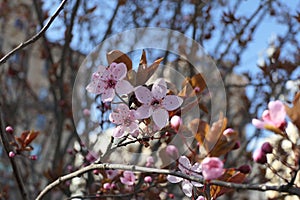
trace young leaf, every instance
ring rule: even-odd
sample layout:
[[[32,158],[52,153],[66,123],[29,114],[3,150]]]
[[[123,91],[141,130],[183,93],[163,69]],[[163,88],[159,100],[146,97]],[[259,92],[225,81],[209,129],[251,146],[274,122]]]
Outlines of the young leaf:
[[[136,78],[136,85],[144,85],[148,80],[154,73],[158,67],[160,63],[163,59],[164,58],[160,58],[154,61],[155,62],[148,67],[145,64],[146,60],[145,60],[146,58],[147,57],[142,55],[140,64],[137,71]]]
[[[127,67],[127,71],[130,71],[132,68],[132,62],[130,58],[124,53],[118,50],[113,50],[111,51],[106,54],[108,63],[109,63],[109,65],[114,62],[117,63],[124,63]]]
[[[226,169],[225,173],[220,177],[217,179],[226,182],[239,183],[243,183],[246,177],[246,174],[240,172],[236,170],[231,168],[232,169]],[[233,190],[235,189],[229,188],[218,186],[212,185],[210,189],[210,193],[212,198],[215,199],[220,196]]]
[[[295,124],[299,131],[300,131],[300,92],[298,92],[295,96],[293,102],[293,106],[290,108],[289,106],[285,106],[286,111],[289,117],[294,124]]]

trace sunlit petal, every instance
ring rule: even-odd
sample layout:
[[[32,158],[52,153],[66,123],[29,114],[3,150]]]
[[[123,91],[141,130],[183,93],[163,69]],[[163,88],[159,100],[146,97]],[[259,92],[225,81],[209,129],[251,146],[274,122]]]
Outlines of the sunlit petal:
[[[140,86],[136,88],[135,91],[136,99],[137,97],[138,101],[144,104],[148,104],[148,106],[151,102],[153,98],[153,96],[150,90],[147,88],[143,86]]]
[[[182,98],[179,97],[175,95],[167,95],[164,99],[162,103],[162,104],[164,107],[165,108],[169,111],[171,111],[177,109],[183,102]]]
[[[159,109],[161,108],[154,110],[152,114],[152,118],[154,122],[158,127],[160,129],[166,126],[168,122],[169,116],[167,111],[163,109]]]

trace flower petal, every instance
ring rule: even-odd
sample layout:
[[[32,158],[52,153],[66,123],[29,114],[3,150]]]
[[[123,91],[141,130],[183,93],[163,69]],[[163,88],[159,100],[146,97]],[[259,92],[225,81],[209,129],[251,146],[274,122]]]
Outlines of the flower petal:
[[[115,128],[113,132],[113,137],[118,138],[120,138],[124,135],[125,131],[125,127],[121,125],[116,127]]]
[[[178,183],[182,181],[183,179],[183,178],[170,175],[168,175],[167,178],[168,181],[172,183]]]
[[[121,81],[118,81],[115,87],[117,94],[121,95],[126,94],[128,94],[133,91],[134,88],[133,87],[128,81],[124,80],[119,80]]]
[[[192,192],[193,186],[188,180],[183,180],[182,185],[182,189],[186,196],[190,197],[192,196]]]
[[[186,174],[186,171],[191,169],[191,164],[189,160],[186,156],[181,156],[179,159],[179,161],[180,165],[179,163],[178,167],[182,172]]]
[[[141,106],[136,110],[135,115],[134,113],[136,119],[142,119],[149,118],[151,116],[152,112],[152,107],[147,105],[143,105]]]
[[[252,124],[256,127],[260,129],[263,129],[266,123],[257,119],[252,119]]]
[[[122,114],[121,113],[113,112],[109,115],[109,120],[113,123],[119,125],[119,124],[123,124],[124,122],[124,118]]]
[[[183,102],[182,98],[179,97],[175,95],[167,95],[164,99],[162,103],[162,104],[166,110],[171,111],[177,109]]]
[[[105,102],[111,102],[113,99],[115,95],[115,92],[113,88],[109,88],[105,90],[104,91],[101,96],[102,101]]]
[[[281,101],[277,100],[278,101],[273,101],[269,102],[268,106],[270,111],[270,117],[274,124],[278,127],[283,123],[285,122],[286,113],[284,104]]]
[[[135,91],[136,99],[137,97],[138,101],[144,104],[150,105],[151,101],[152,103],[153,96],[150,90],[147,88],[143,86],[140,86],[136,88]]]
[[[160,129],[166,126],[168,122],[169,116],[167,111],[163,109],[157,108],[159,109],[154,110],[154,112],[152,114],[152,118],[154,122],[158,127]]]
[[[152,93],[154,98],[158,100],[163,99],[166,95],[167,91],[167,87],[166,83],[163,78],[162,80],[161,78],[157,80],[156,80],[153,85],[152,88]]]
[[[125,78],[126,77],[127,69],[126,65],[124,63],[120,63],[116,64],[117,63],[112,63],[110,66],[113,76],[114,79],[117,80],[121,80]]]
[[[137,123],[138,122],[131,122],[129,126],[128,127],[128,131],[131,135],[134,131],[138,130],[138,126],[139,127]]]

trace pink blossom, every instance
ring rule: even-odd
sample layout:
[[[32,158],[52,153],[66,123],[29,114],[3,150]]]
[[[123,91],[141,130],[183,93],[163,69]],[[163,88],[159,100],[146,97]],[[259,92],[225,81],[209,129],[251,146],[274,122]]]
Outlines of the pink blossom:
[[[205,180],[210,180],[215,179],[221,176],[224,172],[223,166],[225,165],[223,163],[219,158],[215,157],[207,157],[202,161],[201,165],[202,173]]]
[[[200,167],[200,163],[196,163],[192,166],[189,160],[186,156],[181,156],[179,159],[179,166],[178,166],[181,172],[187,175],[191,175],[200,177],[199,172],[200,174],[201,169]],[[167,178],[169,182],[174,183],[178,183],[182,181],[182,189],[186,196],[190,197],[192,196],[192,192],[193,186],[197,187],[201,187],[204,186],[200,183],[192,181],[187,180],[180,177],[172,176],[173,175],[168,175]]]
[[[123,177],[120,178],[121,182],[126,185],[132,186],[135,182],[135,176],[133,172],[129,171],[124,171],[123,173]]]
[[[30,158],[29,159],[33,160],[37,160],[38,159],[37,155],[32,155],[28,157]]]
[[[134,133],[138,130],[138,122],[136,121],[135,112],[134,110],[130,110],[127,105],[123,104],[119,104],[117,108],[110,114],[109,118],[111,122],[117,124],[118,126],[114,129],[113,136],[114,137],[119,138],[123,136],[125,132]]]
[[[92,81],[90,82],[86,88],[88,92],[96,94],[102,94],[101,97],[103,102],[108,102],[112,101],[115,95],[115,92],[120,95],[127,94],[133,91],[133,87],[128,81],[124,80],[122,80],[126,77],[127,69],[126,65],[123,63],[112,63],[107,67],[103,66],[99,66],[97,72],[93,73],[92,77]]]
[[[168,122],[169,117],[168,112],[176,109],[182,104],[183,100],[179,97],[175,95],[167,95],[167,87],[166,82],[162,79],[157,79],[154,83],[152,87],[151,91],[147,88],[143,86],[136,87],[135,93],[136,97],[143,105],[137,109],[137,114],[139,119],[143,119],[147,118],[151,116],[154,122],[158,127],[160,129],[166,126]]]
[[[284,104],[280,101],[276,100],[278,101],[273,101],[269,102],[268,106],[269,110],[265,110],[262,115],[262,120],[254,119],[252,120],[252,124],[258,128],[262,129],[265,128],[266,125],[273,126],[277,128],[281,128],[285,123],[285,119],[286,113]]]

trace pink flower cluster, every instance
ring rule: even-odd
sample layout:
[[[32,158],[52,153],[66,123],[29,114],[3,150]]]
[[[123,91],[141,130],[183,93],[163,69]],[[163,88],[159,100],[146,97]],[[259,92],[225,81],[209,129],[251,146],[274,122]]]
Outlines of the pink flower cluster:
[[[203,178],[206,180],[210,180],[215,179],[221,176],[224,172],[223,166],[223,162],[218,158],[214,157],[206,157],[201,163],[201,164],[196,162],[193,166],[191,164],[189,160],[186,156],[181,156],[178,161],[179,162],[179,166],[178,167],[182,173],[188,175],[192,175],[196,177],[202,177],[200,174],[202,171]],[[187,180],[180,177],[173,176],[168,174],[167,178],[169,182],[174,183],[178,183],[182,181],[182,189],[186,196],[191,197],[192,195],[193,186],[197,187],[201,187],[204,186],[200,183],[192,181]]]
[[[120,97],[120,95],[127,95],[134,91],[136,99],[142,104],[135,110],[129,108],[127,104],[123,103],[117,106],[117,108],[110,114],[109,118],[111,122],[117,125],[117,126],[112,135],[117,138],[123,137],[126,132],[131,134],[133,137],[137,137],[139,133],[139,120],[146,119],[151,117],[155,127],[159,130],[166,126],[169,122],[169,115],[168,111],[172,111],[180,107],[183,101],[181,98],[175,95],[167,95],[167,85],[163,78],[157,79],[153,84],[151,90],[144,86],[138,86],[135,88],[126,80],[127,68],[124,63],[111,63],[108,67],[100,66],[99,67],[97,72],[93,73],[91,82],[86,88],[88,92],[96,94],[101,94],[101,98],[103,102],[111,102],[114,98],[116,94]],[[174,122],[174,118],[171,123],[173,125],[181,122]]]

